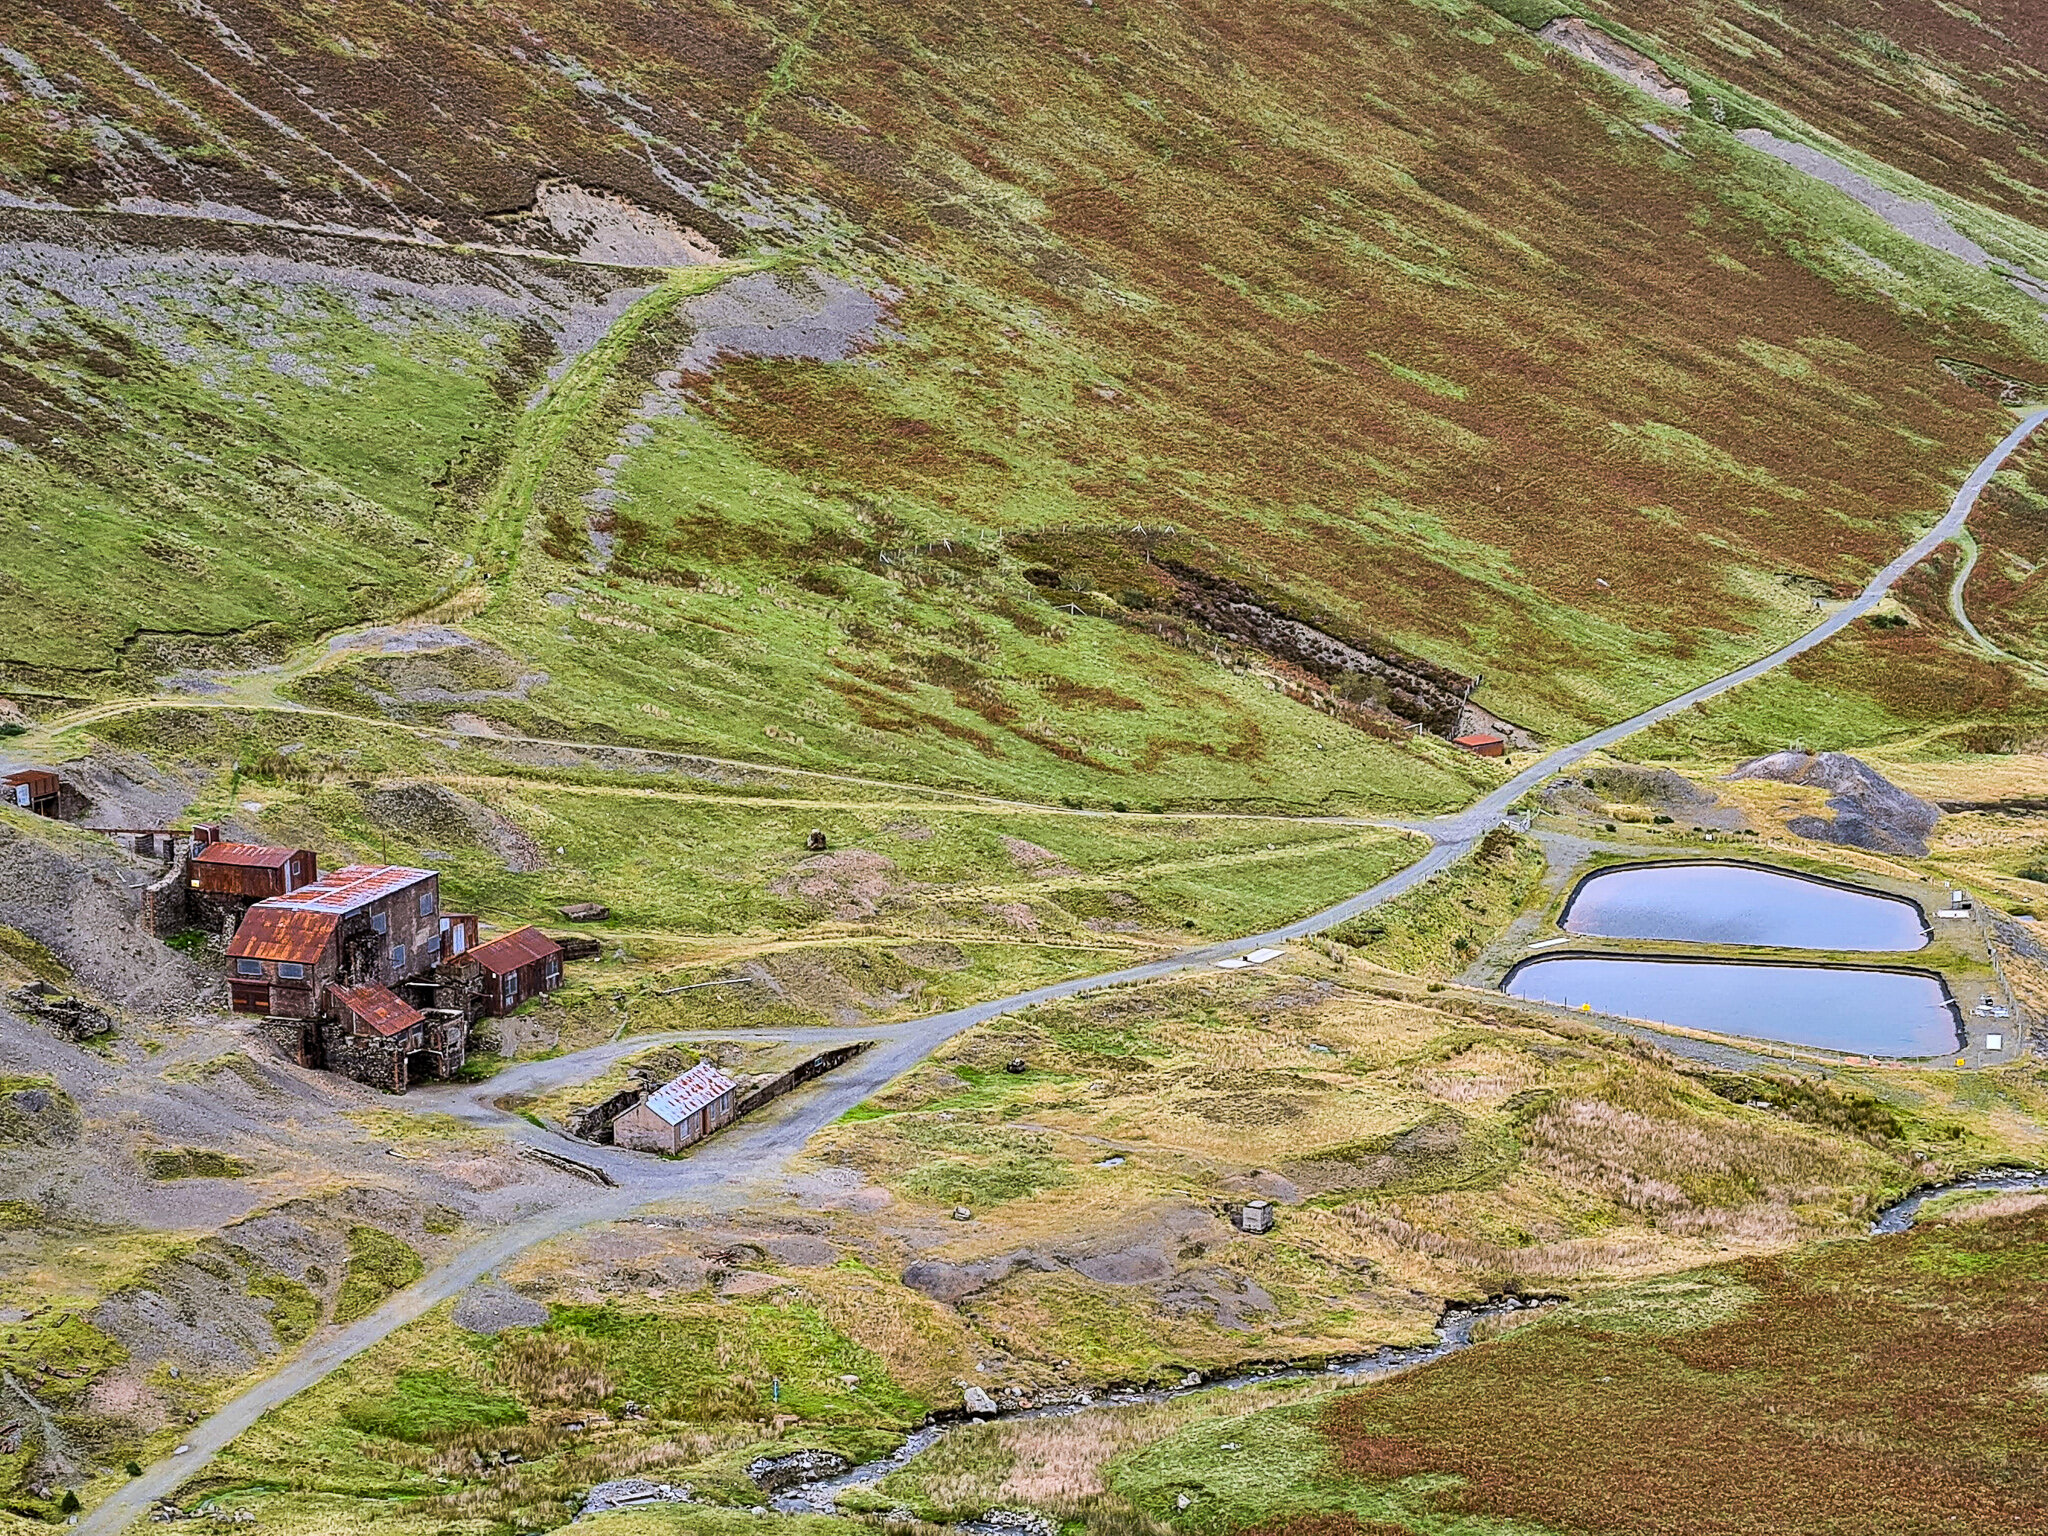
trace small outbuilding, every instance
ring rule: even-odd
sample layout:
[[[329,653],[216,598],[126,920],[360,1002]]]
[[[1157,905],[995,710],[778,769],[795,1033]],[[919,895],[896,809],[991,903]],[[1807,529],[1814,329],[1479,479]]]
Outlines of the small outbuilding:
[[[0,799],[36,814],[51,818],[57,817],[62,786],[58,775],[52,771],[37,769],[22,769],[0,779]]]
[[[1507,744],[1502,736],[1488,732],[1474,732],[1455,738],[1453,744],[1482,757],[1497,758],[1505,756]]]
[[[429,1015],[384,986],[367,982],[357,986],[333,986],[329,992],[336,1019],[321,1030],[324,1064],[357,1080],[403,1094],[418,1075],[447,1079],[463,1067],[466,1049],[466,1026],[460,1016]]]
[[[612,1121],[614,1144],[633,1150],[674,1153],[712,1133],[737,1117],[737,1084],[711,1063],[701,1063],[668,1082]]]
[[[190,863],[189,888],[201,895],[255,901],[285,895],[317,880],[317,858],[312,849],[211,841],[195,849]]]
[[[559,989],[563,980],[561,946],[531,925],[472,947],[467,958],[485,972],[481,1003],[484,1016],[498,1017],[513,1012],[523,1001]]]

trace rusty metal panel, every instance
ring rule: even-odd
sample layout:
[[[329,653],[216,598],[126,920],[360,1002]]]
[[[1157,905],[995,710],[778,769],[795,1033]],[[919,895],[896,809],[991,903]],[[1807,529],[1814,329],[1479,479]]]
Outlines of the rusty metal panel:
[[[534,966],[551,956],[559,957],[562,948],[535,927],[528,926],[471,948],[470,957],[495,974],[502,976]],[[522,992],[528,978],[522,975]]]
[[[230,957],[315,964],[329,951],[339,919],[331,913],[301,910],[274,900],[257,903],[244,917],[227,951]]]

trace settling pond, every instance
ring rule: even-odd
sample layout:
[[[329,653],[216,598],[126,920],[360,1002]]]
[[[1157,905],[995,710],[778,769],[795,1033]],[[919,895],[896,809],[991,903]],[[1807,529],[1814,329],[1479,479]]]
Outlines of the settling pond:
[[[1562,954],[1524,961],[1509,973],[1502,986],[1511,996],[1573,1007],[1589,1004],[1598,1013],[1849,1053],[1908,1058],[1933,1056],[1955,1051],[1963,1039],[1961,1013],[1939,977],[1929,972],[1699,960],[1673,957],[1623,957]]]
[[[1932,936],[1922,909],[1910,900],[1758,866],[1727,862],[1665,863],[1620,866],[1589,875],[1577,886],[1561,921],[1565,931],[1584,936],[1842,951],[1899,952],[1925,948]]]

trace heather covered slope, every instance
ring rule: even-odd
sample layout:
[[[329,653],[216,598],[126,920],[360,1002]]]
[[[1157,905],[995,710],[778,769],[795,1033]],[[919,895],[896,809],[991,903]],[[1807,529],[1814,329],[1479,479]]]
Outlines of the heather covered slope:
[[[1815,128],[1945,190],[2020,218],[2038,221],[2048,204],[2048,163],[2037,143],[2048,122],[2048,77],[2039,66],[2048,46],[2048,16],[2028,0],[1985,0],[1967,7],[1938,0],[1808,0],[1796,7],[1760,7],[1727,0],[1602,0],[1595,6],[1558,5],[1545,8],[1598,13],[1751,94],[1797,112]]]
[[[1101,6],[936,10],[866,0],[802,13],[701,1],[685,7],[415,9],[373,4],[35,11],[14,27],[0,171],[12,196],[101,212],[9,215],[44,245],[97,252],[84,276],[32,274],[6,315],[17,401],[60,401],[62,421],[26,421],[0,484],[0,520],[37,562],[0,591],[14,681],[73,699],[144,690],[171,664],[261,660],[306,635],[436,604],[546,677],[493,719],[542,734],[584,733],[1102,801],[1447,804],[1472,783],[1433,743],[1400,742],[1372,687],[1339,698],[1299,667],[1215,644],[1183,611],[1189,585],[1224,581],[1363,650],[1481,687],[1479,703],[1550,737],[1624,714],[1768,647],[1902,546],[2009,421],[1986,376],[2038,377],[2035,304],[1994,275],[1927,249],[1701,120],[1657,106],[1476,5]],[[282,232],[252,217],[583,256],[572,263]],[[341,709],[377,707],[341,675],[296,696]],[[634,262],[687,247],[689,294]],[[570,183],[629,196],[593,229]],[[545,395],[548,359],[580,358]]]

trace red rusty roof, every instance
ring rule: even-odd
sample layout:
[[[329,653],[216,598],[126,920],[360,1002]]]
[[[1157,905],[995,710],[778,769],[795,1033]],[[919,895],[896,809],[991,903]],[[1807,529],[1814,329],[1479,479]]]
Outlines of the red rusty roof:
[[[254,904],[243,918],[226,952],[230,957],[282,962],[316,963],[331,943],[339,918],[328,912],[302,910],[284,904],[284,899],[272,899]]]
[[[1497,744],[1504,744],[1505,738],[1497,734],[1484,732],[1474,732],[1455,738],[1454,744],[1465,746],[1473,746]]]
[[[203,848],[194,857],[194,862],[256,868],[283,868],[305,851],[271,846],[233,843],[213,843]]]
[[[332,996],[344,1011],[381,1036],[388,1038],[402,1033],[423,1021],[425,1014],[404,1001],[384,986],[372,983],[351,987],[332,987]]]
[[[530,925],[471,948],[466,958],[475,960],[496,975],[505,975],[549,956],[559,956],[562,947]]]
[[[324,875],[319,880],[281,897],[270,898],[271,902],[327,913],[346,914],[412,885],[435,878],[434,872],[397,866],[351,865]]]

